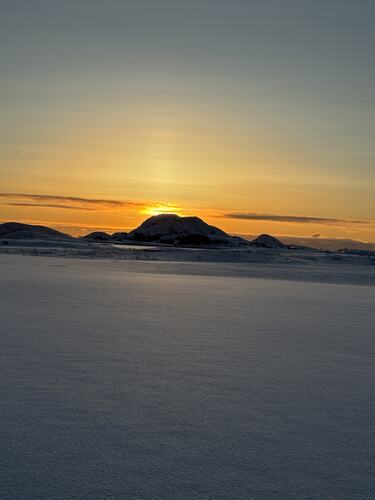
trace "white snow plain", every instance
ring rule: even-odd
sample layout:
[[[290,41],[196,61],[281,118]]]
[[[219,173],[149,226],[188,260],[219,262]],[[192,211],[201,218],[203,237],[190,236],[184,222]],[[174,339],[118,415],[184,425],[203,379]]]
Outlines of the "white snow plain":
[[[245,276],[242,265],[156,262],[141,262],[0,255],[0,366],[1,388],[0,425],[0,499],[73,499],[375,499],[374,365],[375,353],[375,288],[371,286],[265,279]]]

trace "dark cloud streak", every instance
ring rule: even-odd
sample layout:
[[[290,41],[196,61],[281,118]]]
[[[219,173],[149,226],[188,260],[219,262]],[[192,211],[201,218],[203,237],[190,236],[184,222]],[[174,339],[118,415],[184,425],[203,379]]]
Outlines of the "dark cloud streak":
[[[54,208],[63,209],[76,210],[91,211],[96,210],[93,208],[86,207],[82,207],[71,205],[61,205],[55,204],[37,203],[15,202],[1,202],[2,205],[12,206],[29,207],[41,207]]]
[[[3,203],[4,204],[15,206],[57,208],[76,210],[100,210],[128,208],[137,208],[143,206],[144,204],[140,202],[131,200],[119,200],[105,199],[89,198],[69,196],[25,193],[0,193],[0,199],[10,200]]]
[[[329,218],[320,217],[300,216],[296,216],[272,214],[246,213],[228,213],[223,216],[227,218],[242,220],[267,221],[272,222],[295,223],[325,225],[359,225],[372,224],[374,221],[364,220]]]

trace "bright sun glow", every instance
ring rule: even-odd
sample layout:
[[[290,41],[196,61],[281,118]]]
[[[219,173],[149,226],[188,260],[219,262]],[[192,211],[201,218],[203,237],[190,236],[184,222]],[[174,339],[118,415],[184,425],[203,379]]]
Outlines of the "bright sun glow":
[[[158,215],[165,213],[171,213],[179,215],[182,215],[182,209],[176,205],[172,203],[169,203],[165,204],[156,204],[148,206],[143,209],[141,213],[153,216]]]

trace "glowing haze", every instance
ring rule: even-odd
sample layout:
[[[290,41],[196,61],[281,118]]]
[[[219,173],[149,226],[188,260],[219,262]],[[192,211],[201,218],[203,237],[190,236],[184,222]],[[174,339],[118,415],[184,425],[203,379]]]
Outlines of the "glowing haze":
[[[133,228],[149,215],[166,212],[198,216],[230,232],[305,235],[318,233],[330,237],[346,237],[375,241],[375,69],[373,52],[375,3],[371,0],[276,0],[193,0],[187,1],[165,0],[63,0],[16,0],[2,3],[0,22],[0,98],[2,112],[0,122],[0,221],[12,220],[43,223],[77,233],[93,228],[113,230]]]

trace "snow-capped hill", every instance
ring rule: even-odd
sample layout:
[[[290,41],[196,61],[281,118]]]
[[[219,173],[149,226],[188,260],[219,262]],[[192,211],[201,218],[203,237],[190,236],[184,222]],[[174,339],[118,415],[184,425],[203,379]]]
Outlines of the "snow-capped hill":
[[[112,239],[111,235],[108,234],[104,232],[98,231],[87,234],[82,238],[92,241],[102,242],[109,241]]]
[[[14,222],[8,222],[6,223],[0,224],[0,237],[10,239],[50,239],[54,240],[59,239],[71,239],[71,236],[51,228],[44,226],[25,224]]]
[[[201,219],[197,217],[181,217],[175,214],[161,214],[152,217],[143,222],[140,226],[128,234],[128,239],[140,241],[150,241],[164,243],[169,243],[183,245],[222,244],[229,245],[237,245],[243,240],[233,237],[216,227],[209,225]]]
[[[259,247],[268,248],[286,248],[286,247],[281,241],[274,237],[270,235],[266,234],[262,234],[258,236],[258,237],[251,241],[251,244]]]

